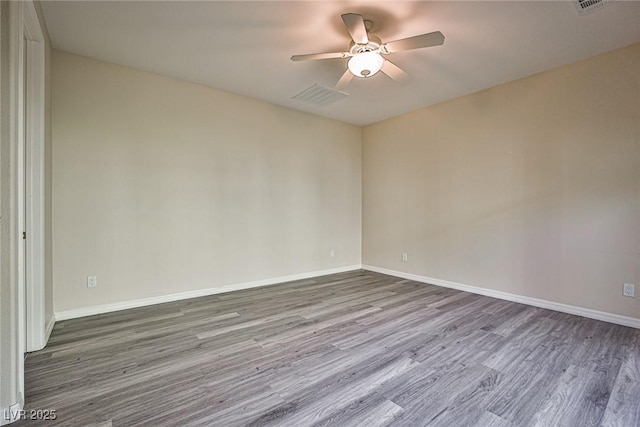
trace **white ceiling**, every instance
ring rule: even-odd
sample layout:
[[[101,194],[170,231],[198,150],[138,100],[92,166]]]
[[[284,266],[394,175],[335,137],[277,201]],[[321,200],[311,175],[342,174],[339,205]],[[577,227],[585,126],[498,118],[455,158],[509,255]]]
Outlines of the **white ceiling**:
[[[45,1],[42,6],[54,48],[161,74],[263,100],[271,103],[360,125],[368,124],[615,49],[640,41],[640,1],[619,1],[591,14],[579,16],[572,1],[409,1],[255,1],[161,2],[151,1],[120,2],[112,1]],[[346,12],[355,12],[374,22],[373,32],[384,42],[438,30],[447,37],[443,46],[397,53],[387,57],[413,76],[408,82],[394,82],[381,73],[367,79],[354,79],[345,90],[350,96],[332,105],[318,106],[290,98],[315,83],[333,87],[347,66],[344,59],[298,62],[289,61],[292,54],[298,54],[347,50],[349,37],[339,15]]]

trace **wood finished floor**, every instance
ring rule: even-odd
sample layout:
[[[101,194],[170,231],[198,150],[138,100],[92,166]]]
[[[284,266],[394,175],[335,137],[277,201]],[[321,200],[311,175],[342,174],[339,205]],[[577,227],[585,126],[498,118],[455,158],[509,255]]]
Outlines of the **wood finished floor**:
[[[57,409],[57,420],[44,422],[20,421],[17,425],[179,426],[186,425],[227,426],[577,426],[640,426],[640,330],[368,272],[354,272],[118,312],[57,323],[46,349],[29,355],[26,362],[26,409]]]

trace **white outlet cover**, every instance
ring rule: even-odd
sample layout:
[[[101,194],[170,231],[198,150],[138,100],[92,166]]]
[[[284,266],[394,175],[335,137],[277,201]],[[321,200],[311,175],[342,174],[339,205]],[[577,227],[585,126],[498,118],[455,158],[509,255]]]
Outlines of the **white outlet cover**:
[[[87,287],[90,288],[97,287],[97,276],[87,276]]]
[[[631,284],[624,284],[623,289],[623,295],[628,297],[632,297],[635,298],[635,285]]]

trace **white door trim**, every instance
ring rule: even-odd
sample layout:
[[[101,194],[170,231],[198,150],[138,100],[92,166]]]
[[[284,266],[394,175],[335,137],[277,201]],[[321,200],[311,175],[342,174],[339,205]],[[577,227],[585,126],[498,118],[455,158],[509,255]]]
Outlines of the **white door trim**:
[[[24,254],[24,243],[21,235],[24,228],[23,202],[24,198],[24,190],[23,186],[24,164],[22,145],[23,137],[23,114],[24,110],[22,97],[23,79],[23,72],[22,65],[24,56],[22,50],[23,44],[23,2],[9,2],[10,56],[9,60],[10,74],[10,121],[9,125],[10,141],[10,175],[11,187],[10,206],[11,216],[10,220],[11,238],[9,251],[11,284],[15,287],[18,305],[18,316],[12,320],[17,321],[17,347],[14,354],[18,363],[18,387],[20,410],[23,404],[24,388],[24,366],[23,355],[26,349],[25,325]]]
[[[34,351],[42,349],[46,345],[45,293],[45,244],[44,240],[45,232],[45,176],[44,172],[45,162],[45,40],[33,2],[24,2],[24,37],[27,41],[27,58],[26,81],[27,91],[26,118],[28,125],[26,135],[26,186],[25,190],[26,202],[26,224],[27,236],[26,259],[26,300],[27,330],[26,351]]]
[[[17,304],[17,344],[15,357],[18,363],[18,388],[20,402],[24,400],[24,353],[44,347],[46,324],[44,317],[44,136],[44,104],[45,40],[33,2],[28,0],[9,3],[10,83],[9,87],[10,107],[9,117],[10,151],[10,183],[11,236],[9,248],[11,283],[16,286]],[[25,254],[25,242],[21,235],[26,229],[29,249]],[[27,99],[23,96],[26,70]],[[27,52],[28,65],[25,70],[25,48]],[[25,119],[30,127],[25,134]],[[25,210],[25,195],[29,198]]]

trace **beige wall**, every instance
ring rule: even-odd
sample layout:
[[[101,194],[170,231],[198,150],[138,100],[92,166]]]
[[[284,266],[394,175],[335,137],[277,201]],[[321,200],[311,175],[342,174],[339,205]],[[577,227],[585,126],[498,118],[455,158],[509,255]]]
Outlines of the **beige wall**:
[[[53,57],[53,156],[54,310],[59,311],[345,266],[361,263],[361,128],[286,109],[240,96],[54,50]],[[98,288],[87,289],[86,275],[98,275]],[[336,257],[329,258],[330,249],[335,249]]]
[[[622,283],[640,285],[640,44],[635,45],[363,128],[363,264],[640,318],[640,300],[622,297]],[[409,262],[401,262],[401,253],[408,252]]]

